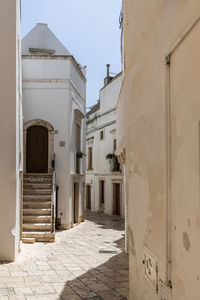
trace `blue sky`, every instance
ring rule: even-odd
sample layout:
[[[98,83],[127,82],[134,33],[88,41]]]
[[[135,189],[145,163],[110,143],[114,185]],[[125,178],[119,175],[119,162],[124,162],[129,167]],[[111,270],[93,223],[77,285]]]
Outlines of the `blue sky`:
[[[103,85],[103,79],[106,75],[106,64],[111,63],[111,72],[118,73],[121,71],[120,37],[119,20],[119,16],[121,8],[121,0],[22,0],[22,37],[28,33],[38,22],[43,23],[48,23],[49,28],[53,31],[60,40],[81,65],[87,65],[87,107],[95,104],[98,99],[100,89]]]

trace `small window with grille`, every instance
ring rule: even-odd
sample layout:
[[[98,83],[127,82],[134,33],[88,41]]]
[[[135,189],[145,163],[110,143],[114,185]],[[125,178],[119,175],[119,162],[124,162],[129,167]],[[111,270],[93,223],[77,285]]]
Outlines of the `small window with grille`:
[[[115,153],[117,146],[117,142],[115,138],[113,141],[113,149]]]
[[[102,129],[100,132],[100,140],[103,140],[104,138],[104,131]]]

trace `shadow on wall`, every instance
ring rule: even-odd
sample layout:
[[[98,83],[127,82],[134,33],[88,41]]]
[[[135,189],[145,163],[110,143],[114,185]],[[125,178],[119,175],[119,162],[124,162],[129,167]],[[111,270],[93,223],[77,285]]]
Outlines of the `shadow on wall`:
[[[61,294],[61,299],[66,300],[93,299],[100,300],[126,300],[128,296],[128,287],[129,283],[128,278],[128,255],[124,253],[120,253],[109,259],[106,263],[105,263],[95,268],[90,270],[83,274],[73,280],[67,282]],[[115,242],[116,244],[121,245],[122,239],[124,244],[124,237],[118,241]],[[74,274],[76,273],[74,270]]]
[[[104,217],[102,221],[102,214],[99,214],[95,212],[87,211],[86,209],[85,215],[87,220],[97,224],[97,225],[101,225],[99,227],[103,229],[111,229],[119,231],[123,231],[124,230],[125,220],[120,217],[116,215],[112,216],[108,216],[112,218],[105,219]],[[123,222],[120,221],[124,220],[123,221]]]

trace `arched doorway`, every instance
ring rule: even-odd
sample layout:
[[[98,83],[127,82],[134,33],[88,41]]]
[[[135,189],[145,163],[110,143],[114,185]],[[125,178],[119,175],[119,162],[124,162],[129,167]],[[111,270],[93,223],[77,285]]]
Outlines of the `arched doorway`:
[[[27,173],[48,173],[48,129],[43,126],[32,126],[27,129],[26,154],[26,158],[27,158],[26,162],[27,166],[26,165]]]
[[[54,160],[54,130],[53,126],[49,123],[43,120],[32,120],[24,124],[24,173],[53,173],[52,164],[52,160]]]

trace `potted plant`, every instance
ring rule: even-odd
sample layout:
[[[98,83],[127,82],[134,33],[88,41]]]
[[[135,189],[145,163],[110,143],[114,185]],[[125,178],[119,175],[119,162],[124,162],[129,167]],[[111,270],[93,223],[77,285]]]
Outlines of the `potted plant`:
[[[120,165],[118,161],[118,157],[113,153],[110,153],[106,155],[106,159],[109,159],[112,167],[111,166],[112,170],[113,171],[120,171]]]
[[[110,153],[106,155],[106,159],[114,159],[114,157],[115,155],[111,153]]]
[[[82,157],[87,155],[86,154],[80,151],[78,151],[76,155],[78,159],[79,158],[84,158]]]

